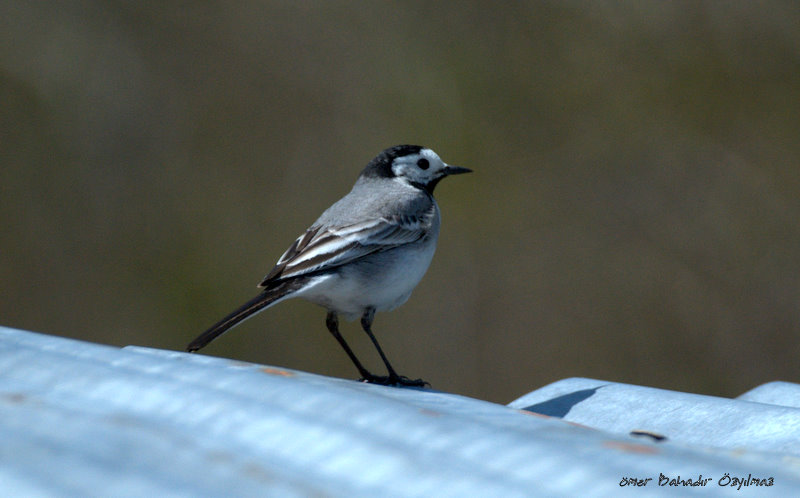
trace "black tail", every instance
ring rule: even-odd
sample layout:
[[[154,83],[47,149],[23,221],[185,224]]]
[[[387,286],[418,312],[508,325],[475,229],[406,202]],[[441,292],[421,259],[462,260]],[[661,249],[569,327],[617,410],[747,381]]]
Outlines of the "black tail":
[[[281,300],[299,289],[305,283],[305,279],[293,279],[286,281],[280,282],[266,289],[260,294],[241,306],[211,327],[196,338],[186,347],[186,351],[193,352],[199,350],[227,331],[241,322]]]

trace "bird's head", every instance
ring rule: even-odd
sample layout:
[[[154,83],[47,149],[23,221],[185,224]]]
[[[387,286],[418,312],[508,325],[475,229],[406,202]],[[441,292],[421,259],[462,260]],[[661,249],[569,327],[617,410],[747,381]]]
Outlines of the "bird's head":
[[[362,172],[361,176],[390,178],[403,182],[431,193],[436,185],[442,178],[454,174],[469,173],[471,169],[449,165],[442,161],[434,151],[425,147],[414,145],[398,145],[384,150],[370,162]]]

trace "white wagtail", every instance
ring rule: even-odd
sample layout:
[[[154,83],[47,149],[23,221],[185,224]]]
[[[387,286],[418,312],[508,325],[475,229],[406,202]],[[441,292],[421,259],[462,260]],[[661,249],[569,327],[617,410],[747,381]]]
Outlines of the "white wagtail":
[[[440,212],[432,193],[438,182],[445,176],[470,172],[467,168],[448,165],[431,149],[413,145],[399,145],[384,150],[364,168],[351,191],[330,207],[292,244],[258,286],[261,293],[208,329],[186,347],[189,352],[197,351],[234,326],[253,315],[287,298],[300,297],[327,308],[326,325],[354,364],[365,382],[395,385],[423,386],[427,383],[397,375],[370,329],[376,312],[391,310],[405,303],[427,270],[435,251],[440,224]],[[372,341],[388,371],[388,377],[373,375],[359,361],[338,330],[338,314],[349,320],[360,317],[362,327]]]

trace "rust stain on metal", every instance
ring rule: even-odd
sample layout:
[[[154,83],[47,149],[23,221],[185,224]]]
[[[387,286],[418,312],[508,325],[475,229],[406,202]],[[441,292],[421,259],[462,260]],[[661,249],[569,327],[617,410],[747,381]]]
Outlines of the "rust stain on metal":
[[[442,416],[442,413],[437,411],[425,408],[423,408],[419,410],[421,414],[434,417],[438,417]]]
[[[655,454],[659,453],[658,449],[654,447],[640,444],[617,441],[606,441],[602,445],[607,448],[619,450],[627,453],[646,454]]]
[[[6,393],[2,395],[2,398],[11,403],[19,404],[25,402],[28,398],[25,394],[21,393],[15,393]]]
[[[287,377],[293,377],[295,374],[292,372],[280,369],[269,367],[261,367],[260,371],[267,374],[280,376]]]
[[[556,418],[550,416],[530,411],[521,409],[518,409],[517,412],[530,416],[533,416],[538,418],[549,419]]]

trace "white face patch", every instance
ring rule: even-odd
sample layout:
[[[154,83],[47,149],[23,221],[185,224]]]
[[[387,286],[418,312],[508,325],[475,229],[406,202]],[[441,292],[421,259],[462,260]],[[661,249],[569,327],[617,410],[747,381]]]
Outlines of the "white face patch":
[[[442,176],[442,173],[446,165],[433,150],[424,147],[418,154],[412,154],[396,158],[392,164],[392,171],[397,178],[409,183],[414,183],[423,185],[427,185],[432,181]]]

